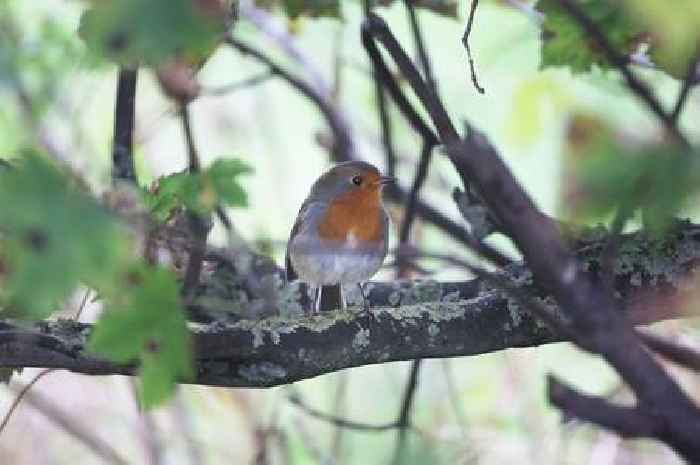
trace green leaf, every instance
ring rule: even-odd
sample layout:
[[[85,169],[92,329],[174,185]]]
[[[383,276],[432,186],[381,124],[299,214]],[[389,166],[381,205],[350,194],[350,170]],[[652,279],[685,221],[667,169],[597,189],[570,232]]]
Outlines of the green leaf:
[[[565,195],[562,202],[566,214],[585,221],[601,221],[621,205],[642,210],[646,226],[652,233],[661,233],[690,196],[700,188],[700,171],[697,154],[690,154],[672,145],[655,144],[635,145],[622,139],[601,122],[592,118],[580,117],[575,119],[570,131],[569,148],[567,155],[568,173],[564,181]]]
[[[68,297],[80,282],[97,287],[109,281],[115,269],[123,266],[128,256],[128,243],[117,222],[93,200],[73,187],[69,178],[46,160],[35,153],[28,153],[17,167],[0,170],[0,223],[3,233],[0,251],[0,262],[4,262],[3,299],[9,308],[4,312],[25,318],[43,318],[49,315],[61,301]]]
[[[252,172],[250,166],[237,159],[219,159],[208,168],[198,173],[177,173],[159,179],[157,186],[153,192],[147,193],[145,201],[155,218],[162,222],[167,220],[176,209],[186,207],[200,214],[208,214],[219,204],[236,207],[242,207],[247,206],[247,194],[239,182],[239,177]]]
[[[607,70],[611,66],[604,53],[581,27],[560,5],[558,0],[539,0],[536,8],[547,16],[543,25],[543,35],[540,67],[567,67],[574,73],[589,72],[595,65]],[[595,22],[614,48],[624,55],[634,51],[638,45],[643,28],[630,17],[619,2],[607,0],[574,0],[587,16]]]
[[[205,178],[210,180],[220,202],[229,206],[233,206],[244,207],[248,205],[246,193],[239,183],[238,179],[240,175],[252,173],[252,168],[240,160],[236,159],[219,159],[210,166],[204,174]]]
[[[314,17],[330,17],[337,18],[341,17],[340,0],[283,0],[282,2],[288,17],[293,19],[302,15]]]
[[[164,269],[152,269],[141,265],[124,275],[117,291],[105,296],[107,304],[105,311],[95,327],[90,340],[90,350],[117,363],[140,361],[140,373],[142,378],[141,395],[145,408],[160,404],[172,394],[178,381],[189,380],[193,375],[193,365],[191,355],[191,344],[183,308],[179,296],[179,287],[173,273]]]
[[[303,15],[316,18],[320,17],[335,18],[341,18],[340,0],[282,0],[282,4],[287,15],[288,16],[293,19]]]
[[[79,32],[89,48],[99,55],[126,65],[141,64],[156,65],[177,53],[193,57],[208,55],[224,31],[224,18],[210,12],[206,1],[182,0],[92,0],[92,6],[82,16]]]

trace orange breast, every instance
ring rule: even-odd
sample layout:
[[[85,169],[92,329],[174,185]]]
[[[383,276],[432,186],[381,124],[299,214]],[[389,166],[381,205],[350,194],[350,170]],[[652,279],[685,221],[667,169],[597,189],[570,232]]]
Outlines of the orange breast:
[[[338,197],[330,203],[325,215],[318,227],[318,233],[321,238],[328,240],[345,241],[350,233],[356,240],[362,242],[377,241],[382,238],[384,224],[381,205],[380,190],[376,188],[363,188],[350,191]]]

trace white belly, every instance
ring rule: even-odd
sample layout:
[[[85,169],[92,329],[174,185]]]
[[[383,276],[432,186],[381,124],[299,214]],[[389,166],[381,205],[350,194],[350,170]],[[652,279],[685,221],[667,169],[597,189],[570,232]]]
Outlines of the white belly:
[[[354,284],[370,279],[381,267],[384,257],[384,253],[369,253],[360,249],[347,249],[340,253],[317,252],[313,253],[297,253],[291,256],[292,265],[302,281],[312,284],[328,285],[333,284]]]

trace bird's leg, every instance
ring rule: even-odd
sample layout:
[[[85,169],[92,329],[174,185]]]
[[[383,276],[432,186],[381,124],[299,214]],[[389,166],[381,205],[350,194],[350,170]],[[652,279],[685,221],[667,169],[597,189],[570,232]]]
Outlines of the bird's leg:
[[[321,309],[322,291],[323,286],[321,285],[317,285],[315,289],[315,291],[313,309],[312,313],[319,314]]]
[[[340,302],[341,310],[343,310],[343,311],[347,310],[347,303],[345,293],[342,284],[338,285],[339,290]]]
[[[363,286],[361,282],[359,282],[358,285],[363,302],[363,308],[365,312],[369,312],[369,303],[364,293],[364,291]]]

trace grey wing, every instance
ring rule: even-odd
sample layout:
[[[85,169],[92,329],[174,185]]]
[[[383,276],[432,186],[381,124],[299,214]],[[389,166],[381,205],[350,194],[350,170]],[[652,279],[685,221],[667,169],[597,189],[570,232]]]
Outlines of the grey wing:
[[[383,251],[383,258],[385,258],[388,252],[389,238],[389,228],[391,227],[391,223],[390,218],[387,212],[383,208],[383,217],[385,236]]]
[[[297,235],[300,228],[300,222],[298,218],[294,225],[291,231],[289,239],[287,245],[285,256],[285,266],[286,276],[287,282],[291,282],[297,279],[298,276],[292,265],[289,251],[293,238]]]
[[[309,225],[310,219],[310,214],[317,209],[322,208],[322,204],[318,202],[307,202],[309,201],[303,203],[298,214],[294,225],[291,231],[287,246],[285,257],[285,266],[287,283],[298,279],[298,275],[292,264],[290,256],[290,248],[293,240],[300,232],[304,224]]]

